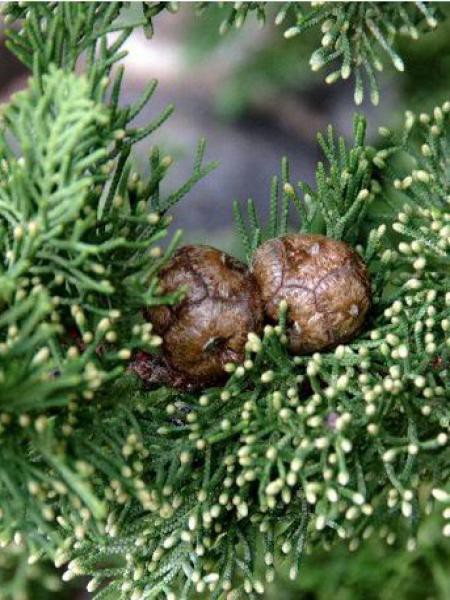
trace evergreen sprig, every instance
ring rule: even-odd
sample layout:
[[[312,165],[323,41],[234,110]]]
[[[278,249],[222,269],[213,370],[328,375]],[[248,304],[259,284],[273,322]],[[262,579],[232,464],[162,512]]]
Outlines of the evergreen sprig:
[[[320,2],[311,4],[311,8],[304,10],[301,5],[295,5],[296,24],[285,31],[285,38],[291,38],[319,25],[323,35],[320,48],[313,53],[310,60],[311,68],[315,71],[340,61],[340,68],[329,73],[325,80],[328,84],[341,79],[348,79],[353,72],[355,79],[355,91],[354,96],[356,104],[361,104],[364,97],[364,80],[367,82],[372,103],[376,105],[379,101],[379,90],[376,73],[383,70],[383,56],[387,55],[390,61],[398,71],[404,71],[404,62],[395,49],[395,40],[400,34],[416,41],[422,32],[436,27],[438,23],[436,8],[423,2],[385,3],[381,5],[375,2],[338,2],[329,4]]]
[[[111,66],[121,58],[120,49],[126,39],[136,25],[144,25],[147,21],[143,18],[128,26],[116,23],[124,4],[120,2],[105,3],[97,2],[84,3],[80,2],[67,3],[47,2],[24,2],[18,3],[10,2],[2,6],[5,24],[21,23],[20,32],[12,27],[6,31],[8,38],[6,42],[7,47],[30,69],[36,66],[41,70],[47,70],[50,65],[56,65],[69,71],[74,69],[81,55],[86,52],[88,59],[87,70],[102,75],[110,70]],[[119,31],[119,37],[113,45],[108,47],[106,34]],[[96,69],[92,63],[99,58],[96,51],[101,47],[102,60]]]
[[[431,3],[418,2],[318,2],[285,2],[276,8],[274,19],[275,25],[290,24],[284,32],[284,37],[288,39],[319,28],[322,34],[321,45],[311,56],[310,63],[312,70],[316,71],[338,63],[339,67],[328,74],[324,80],[330,85],[340,79],[347,80],[353,73],[355,80],[354,100],[357,105],[361,104],[364,98],[364,91],[367,86],[372,103],[376,105],[379,101],[379,86],[377,80],[377,73],[382,71],[386,55],[394,67],[399,71],[404,71],[404,63],[396,48],[396,40],[400,35],[416,40],[425,32],[437,27],[441,14]],[[240,29],[250,14],[254,14],[261,25],[265,23],[270,4],[266,2],[237,2],[235,3],[219,3],[223,11],[227,13],[220,26],[220,31],[223,35],[233,27]],[[212,4],[202,2],[198,4],[200,13]]]
[[[171,164],[171,157],[161,155],[156,147],[150,156],[150,179],[146,183],[133,171],[129,157],[132,145],[158,128],[171,113],[170,107],[146,127],[136,129],[129,124],[150,99],[157,84],[152,81],[136,105],[120,107],[119,99],[123,70],[119,69],[109,86],[111,65],[121,56],[120,46],[132,30],[125,24],[117,41],[110,46],[105,35],[118,28],[115,23],[121,5],[76,4],[65,8],[62,4],[5,5],[8,18],[27,16],[22,33],[10,32],[11,49],[18,50],[18,38],[34,57],[34,73],[29,89],[17,94],[2,113],[0,140],[2,180],[0,188],[1,240],[5,263],[0,272],[2,302],[5,308],[0,325],[5,332],[3,404],[10,413],[18,402],[20,409],[68,403],[61,390],[77,390],[90,397],[92,390],[120,372],[114,366],[129,358],[134,347],[158,345],[159,339],[137,325],[133,330],[136,314],[143,306],[175,298],[156,299],[156,270],[170,253],[171,245],[164,253],[156,243],[165,235],[170,219],[163,214],[215,165],[202,166],[205,143],[200,143],[192,177],[166,198],[160,198],[160,183]],[[86,76],[79,77],[70,72],[82,52],[87,52]],[[60,22],[74,29],[73,35],[61,38]],[[107,368],[100,370],[92,369],[92,360]],[[37,381],[41,381],[42,397],[36,390]],[[40,34],[47,44],[37,43]],[[23,376],[29,366],[30,377]],[[102,103],[109,95],[109,104]]]
[[[263,227],[257,213],[254,201],[249,198],[247,206],[247,225],[245,221],[239,203],[235,201],[233,209],[240,239],[249,261],[255,250],[262,241],[288,233],[289,212],[294,210],[299,232],[322,233],[336,239],[342,239],[354,245],[358,239],[360,230],[372,201],[380,189],[377,172],[382,161],[396,151],[396,147],[387,148],[378,153],[365,143],[366,123],[362,116],[357,115],[354,120],[354,144],[349,150],[345,141],[340,135],[336,140],[332,126],[328,128],[326,136],[318,134],[318,140],[324,154],[326,162],[319,162],[316,171],[316,189],[303,182],[298,183],[298,192],[290,181],[290,171],[288,158],[283,158],[281,168],[281,178],[273,177],[271,188],[268,227]],[[374,252],[371,245],[370,252]]]
[[[127,107],[119,104],[123,69],[110,70],[123,55],[121,47],[134,27],[117,22],[123,4],[94,4],[22,3],[3,6],[6,20],[22,27],[9,30],[9,46],[33,72],[27,89],[16,94],[2,110],[0,125],[0,240],[2,259],[0,269],[1,294],[0,337],[0,463],[0,533],[3,547],[22,532],[26,551],[34,562],[44,555],[52,557],[66,539],[49,525],[69,509],[77,511],[73,522],[76,532],[81,530],[90,521],[98,532],[105,514],[104,493],[93,487],[86,459],[92,452],[69,442],[78,422],[78,405],[89,402],[124,371],[136,347],[152,351],[162,342],[141,319],[141,308],[152,304],[175,301],[178,296],[162,297],[157,288],[157,269],[169,256],[178,236],[164,250],[157,244],[166,234],[170,220],[167,211],[215,166],[202,164],[206,144],[200,142],[191,178],[167,196],[160,193],[160,185],[173,160],[154,147],[150,157],[150,176],[145,180],[132,170],[131,147],[160,126],[171,113],[170,107],[148,125],[136,129],[131,123],[153,95],[157,83],[152,81],[136,104]],[[107,459],[97,465],[101,473],[113,473]],[[74,74],[79,58],[85,58],[83,75]],[[115,31],[119,37],[112,41],[108,34]],[[119,480],[123,462],[117,465]]]

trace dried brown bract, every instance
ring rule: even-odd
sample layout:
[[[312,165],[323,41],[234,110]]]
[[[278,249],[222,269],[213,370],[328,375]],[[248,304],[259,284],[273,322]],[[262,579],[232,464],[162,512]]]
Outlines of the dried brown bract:
[[[256,251],[252,265],[252,271],[260,287],[266,313],[273,322],[278,319],[280,302],[284,299],[288,306],[288,329],[290,349],[297,354],[303,354],[329,348],[348,341],[360,330],[371,302],[371,287],[367,268],[358,253],[346,243],[315,234],[294,234],[267,241]]]
[[[155,332],[163,338],[163,361],[168,365],[170,384],[181,389],[196,389],[219,382],[226,376],[224,369],[226,363],[243,361],[245,345],[249,331],[257,332],[262,328],[263,309],[259,291],[255,280],[243,263],[212,247],[188,245],[179,249],[170,261],[160,272],[160,283],[163,294],[170,294],[181,288],[186,289],[182,301],[173,306],[163,305],[146,310],[145,317],[153,323]]]

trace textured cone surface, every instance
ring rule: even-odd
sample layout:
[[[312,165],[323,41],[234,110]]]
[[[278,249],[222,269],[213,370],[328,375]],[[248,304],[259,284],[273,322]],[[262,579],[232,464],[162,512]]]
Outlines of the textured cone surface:
[[[274,322],[278,318],[280,302],[284,299],[288,305],[288,329],[290,348],[294,353],[301,354],[322,350],[350,340],[361,328],[370,305],[371,294],[370,281],[366,266],[356,251],[346,243],[315,234],[292,234],[265,242],[256,252],[253,260],[252,271],[260,287],[266,313]]]
[[[225,376],[224,367],[227,362],[241,362],[244,357],[244,348],[249,331],[258,332],[262,327],[263,308],[256,282],[243,263],[216,249],[206,246],[194,246],[190,245],[179,249],[160,274],[160,284],[164,294],[174,292],[183,286],[186,292],[181,302],[173,306],[159,306],[146,311],[147,318],[153,323],[155,332],[163,337],[163,353],[170,367],[183,377],[176,380],[185,382],[177,387],[196,388],[220,381]]]

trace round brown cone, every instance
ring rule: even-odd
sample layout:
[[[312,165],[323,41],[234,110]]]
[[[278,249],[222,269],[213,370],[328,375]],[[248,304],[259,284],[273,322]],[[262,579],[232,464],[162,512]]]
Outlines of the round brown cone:
[[[252,265],[252,271],[260,287],[266,313],[273,322],[278,319],[280,302],[286,300],[288,307],[288,329],[290,349],[297,354],[304,354],[332,347],[350,340],[361,328],[371,302],[371,288],[367,268],[358,253],[346,243],[315,234],[293,234],[270,240],[261,245],[255,253]]]
[[[160,272],[160,284],[163,294],[170,294],[183,287],[186,291],[181,302],[173,306],[157,306],[146,311],[146,318],[153,323],[155,332],[163,338],[163,355],[173,373],[173,385],[186,389],[195,389],[221,381],[226,376],[224,365],[230,362],[241,362],[244,358],[244,348],[249,331],[259,332],[262,326],[263,310],[259,291],[255,280],[243,263],[212,247],[188,245],[179,249],[170,261]]]

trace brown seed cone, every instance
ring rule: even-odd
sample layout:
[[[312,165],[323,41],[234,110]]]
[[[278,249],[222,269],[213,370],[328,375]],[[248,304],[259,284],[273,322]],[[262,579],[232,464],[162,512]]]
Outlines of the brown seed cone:
[[[160,283],[163,294],[169,294],[184,286],[187,292],[181,302],[173,306],[158,306],[147,310],[144,316],[153,323],[155,332],[163,338],[163,357],[171,373],[171,384],[182,389],[196,389],[219,382],[226,376],[224,365],[229,362],[241,362],[244,358],[244,348],[249,331],[259,332],[262,326],[263,309],[257,284],[243,263],[212,247],[188,245],[179,249],[168,264],[160,271]]]
[[[260,287],[266,313],[274,322],[278,319],[280,302],[284,299],[288,305],[288,330],[290,349],[296,354],[304,354],[329,348],[348,341],[360,330],[371,302],[371,287],[367,268],[357,252],[346,243],[315,234],[292,234],[265,242],[255,253],[251,269]]]

